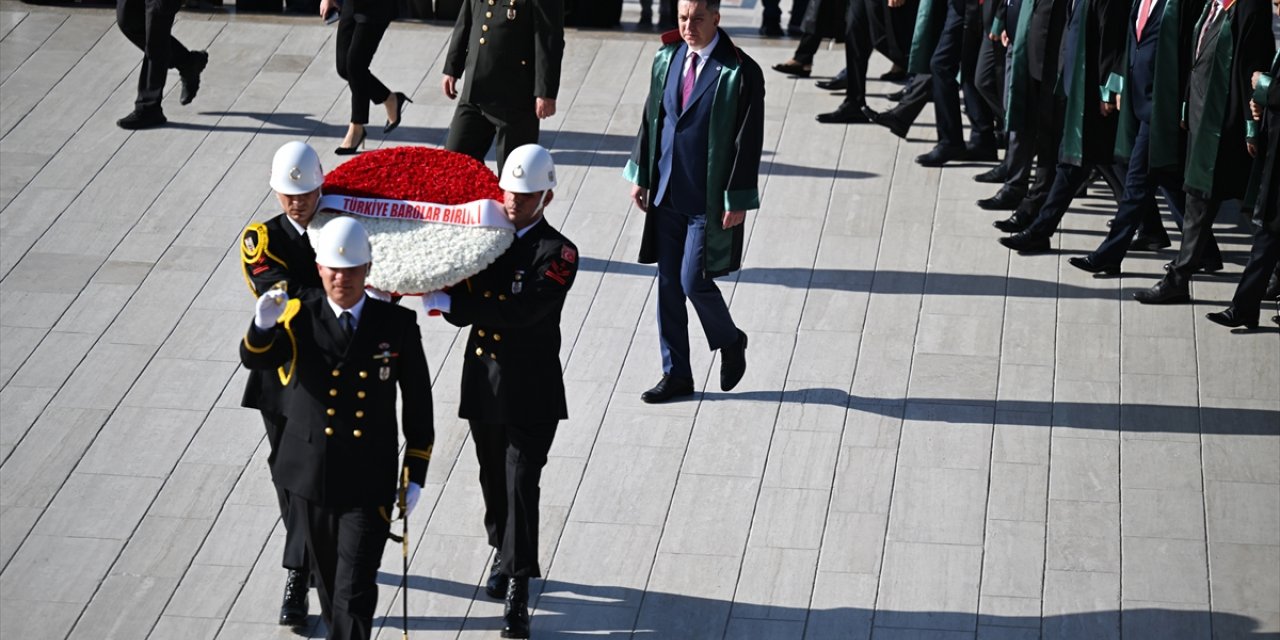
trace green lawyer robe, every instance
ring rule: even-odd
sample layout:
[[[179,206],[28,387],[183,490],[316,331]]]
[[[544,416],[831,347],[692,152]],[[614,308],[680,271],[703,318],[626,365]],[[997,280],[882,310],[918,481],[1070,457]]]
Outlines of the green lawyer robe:
[[[740,269],[744,240],[744,224],[726,230],[722,225],[723,212],[759,209],[758,175],[763,143],[764,103],[764,77],[757,63],[734,45],[725,31],[720,29],[718,43],[710,56],[722,65],[714,89],[707,153],[706,217],[703,274],[709,278],[721,276]],[[651,81],[641,125],[633,151],[623,173],[628,181],[651,192],[657,185],[661,127],[665,117],[663,98],[670,67],[683,42],[675,30],[663,35],[663,45],[655,56],[651,70]],[[639,263],[652,264],[657,262],[655,207],[649,205],[639,256]]]

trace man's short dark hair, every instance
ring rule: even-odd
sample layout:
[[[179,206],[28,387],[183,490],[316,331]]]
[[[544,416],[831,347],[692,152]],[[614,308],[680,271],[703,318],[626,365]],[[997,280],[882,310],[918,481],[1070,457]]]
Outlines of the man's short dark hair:
[[[682,0],[698,4],[702,4],[710,12],[714,12],[718,13],[720,10],[721,0]]]

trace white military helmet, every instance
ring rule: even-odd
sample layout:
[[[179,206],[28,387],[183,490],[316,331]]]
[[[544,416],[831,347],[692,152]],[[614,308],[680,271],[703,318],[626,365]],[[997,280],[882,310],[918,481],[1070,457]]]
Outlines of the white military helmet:
[[[314,149],[304,142],[292,141],[280,147],[274,155],[270,180],[270,186],[276,192],[287,195],[297,195],[311,192],[321,187],[324,180],[324,173],[318,156]]]
[[[515,193],[528,194],[546,191],[556,186],[555,166],[550,154],[545,148],[536,144],[527,144],[514,149],[506,158],[499,184],[503,190]]]
[[[372,261],[371,248],[368,233],[358,220],[348,216],[339,216],[325,223],[319,234],[316,251],[316,263],[331,268],[347,268],[367,264]]]

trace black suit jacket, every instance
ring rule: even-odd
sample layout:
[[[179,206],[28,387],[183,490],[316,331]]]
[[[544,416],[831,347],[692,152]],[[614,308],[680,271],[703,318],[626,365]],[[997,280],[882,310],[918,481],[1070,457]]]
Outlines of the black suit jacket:
[[[450,290],[451,310],[444,318],[456,326],[471,326],[463,364],[459,417],[489,423],[535,422],[568,418],[560,359],[560,314],[576,274],[578,258],[576,247],[544,219],[515,241],[511,247],[483,272]]]
[[[434,438],[430,378],[414,312],[367,297],[356,331],[348,342],[323,293],[306,292],[289,324],[293,341],[281,323],[264,332],[252,324],[240,347],[241,362],[250,369],[272,371],[295,358],[291,342],[296,342],[297,352],[292,378],[285,389],[283,407],[287,422],[272,471],[278,485],[328,508],[390,506],[395,500],[400,472],[396,408],[398,387],[402,403],[401,426],[406,446],[403,464],[409,467],[411,481],[423,484]]]
[[[564,44],[562,0],[465,0],[457,17],[444,66],[444,74],[464,79],[459,99],[500,115],[533,111],[535,97],[555,99],[558,93]],[[514,19],[510,17],[514,5]]]
[[[286,218],[286,214],[282,213],[263,223],[252,223],[243,231],[241,241],[242,268],[251,293],[256,298],[279,282],[286,282],[289,296],[298,297],[307,289],[318,291],[323,288],[315,263],[315,253],[307,238],[303,237]],[[252,370],[249,376],[242,399],[242,406],[277,414],[283,413],[280,398],[282,387],[275,371]]]

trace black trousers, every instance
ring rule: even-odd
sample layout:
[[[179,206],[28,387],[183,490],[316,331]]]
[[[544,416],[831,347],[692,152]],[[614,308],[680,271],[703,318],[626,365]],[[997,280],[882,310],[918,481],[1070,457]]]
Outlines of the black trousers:
[[[821,45],[823,38],[817,34],[805,33],[800,39],[792,59],[801,64],[812,64],[815,56]]]
[[[907,0],[902,7],[890,8],[885,0],[861,0],[867,4],[867,15],[870,21],[873,48],[890,60],[893,65],[901,69],[906,69],[910,52],[919,0]]]
[[[1151,237],[1168,237],[1160,221],[1155,199],[1157,189],[1163,194],[1175,219],[1181,221],[1184,217],[1185,196],[1180,175],[1162,171],[1152,172],[1149,167],[1149,123],[1139,121],[1139,128],[1135,136],[1132,152],[1125,177],[1124,194],[1107,236],[1091,256],[1095,263],[1104,265],[1119,264],[1125,257],[1135,234],[1141,229],[1143,235]],[[1222,260],[1215,242],[1207,251],[1217,261]]]
[[[866,104],[865,97],[868,64],[873,47],[871,18],[868,12],[866,0],[849,0],[846,14],[845,58],[848,87],[842,108],[859,109]]]
[[[299,522],[289,508],[288,490],[273,482],[281,512],[281,518],[286,530],[285,542],[282,560],[282,567],[292,570],[307,571],[309,567],[306,546],[306,540],[303,534],[305,523]],[[273,466],[287,419],[282,415],[267,411],[261,411],[269,445],[268,466]]]
[[[540,477],[553,441],[558,421],[505,424],[485,423],[471,420],[470,430],[480,468],[479,478],[485,505],[484,522],[490,545],[500,551],[502,560],[500,570],[506,577],[541,577],[538,559],[538,544]]]
[[[378,593],[376,577],[391,524],[373,507],[332,508],[313,503],[296,494],[289,494],[290,510],[299,510],[298,520],[304,524],[312,571],[312,578],[317,588],[328,640],[368,640],[372,635],[373,616],[376,610]]]
[[[336,68],[338,75],[348,83],[351,96],[351,124],[368,124],[370,102],[381,104],[390,96],[390,90],[370,72],[370,65],[389,23],[386,19],[355,14],[355,1],[342,2],[336,37]]]
[[[1044,97],[1040,94],[1040,81],[1028,78],[1024,120],[1026,125],[1019,129],[1009,129],[1007,133],[1007,148],[1003,162],[1006,170],[1006,186],[1025,191],[1028,186],[1036,156],[1039,133],[1038,121],[1040,104]],[[1006,70],[1010,62],[1012,47],[1006,49]],[[1008,91],[1009,82],[1006,76],[1005,91]]]
[[[905,94],[898,104],[887,112],[907,123],[913,123],[926,106],[932,99],[932,76],[928,74],[915,74],[905,88]]]
[[[188,65],[192,54],[184,45],[170,34],[176,15],[182,4],[182,0],[117,0],[117,23],[121,32],[136,46],[143,51],[144,56],[139,75],[135,108],[140,111],[160,111],[168,69],[183,69]]]
[[[1245,316],[1259,313],[1261,302],[1270,278],[1280,264],[1280,236],[1263,226],[1255,232],[1249,260],[1245,268],[1232,300],[1232,307]]]
[[[995,123],[1002,123],[1004,118],[1004,96],[1006,57],[1006,48],[1001,42],[991,40],[985,34],[981,36],[981,42],[976,63],[974,87],[984,101]]]
[[[980,16],[976,16],[966,0],[948,0],[946,18],[930,63],[934,104],[939,147],[963,148],[965,143],[960,104],[962,87],[965,107],[970,123],[973,142],[981,145],[994,144],[994,119],[985,102],[979,95],[974,83],[981,27]]]
[[[450,125],[445,147],[449,150],[463,153],[483,162],[486,154],[496,138],[498,172],[500,176],[506,158],[509,152],[520,146],[538,142],[540,123],[533,108],[534,102],[531,97],[528,111],[514,114],[498,114],[471,103],[459,103]]]
[[[1019,210],[1022,215],[1037,216],[1045,202],[1054,183],[1058,166],[1058,157],[1065,117],[1065,101],[1054,96],[1053,85],[1031,79],[1028,85],[1030,94],[1034,90],[1034,99],[1027,115],[1027,130],[1032,131],[1034,136],[1035,176]]]
[[[1187,193],[1185,211],[1182,242],[1178,254],[1163,279],[1174,287],[1187,289],[1192,275],[1198,267],[1210,257],[1209,247],[1217,244],[1212,230],[1212,226],[1219,212],[1222,202],[1220,198],[1203,198],[1193,193]]]

